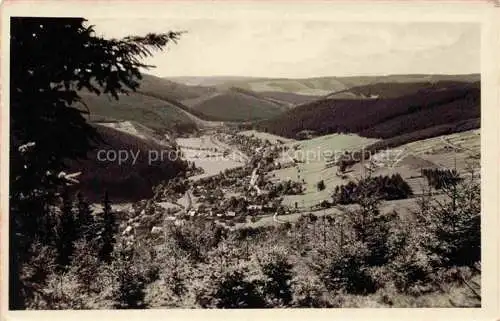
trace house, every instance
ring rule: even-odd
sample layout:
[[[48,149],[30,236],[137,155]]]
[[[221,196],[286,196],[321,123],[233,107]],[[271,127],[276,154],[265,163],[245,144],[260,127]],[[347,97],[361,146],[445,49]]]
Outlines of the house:
[[[247,210],[252,211],[258,210],[262,210],[263,206],[262,205],[252,204],[247,206]]]
[[[194,217],[196,214],[196,210],[190,210],[188,213],[189,216]]]
[[[226,216],[231,217],[235,217],[236,215],[237,214],[233,211],[228,211],[226,215]]]
[[[263,206],[263,210],[266,212],[274,212],[276,209],[276,205],[272,203],[268,203]]]
[[[162,232],[162,228],[157,226],[153,226],[150,233],[153,235],[156,235]]]

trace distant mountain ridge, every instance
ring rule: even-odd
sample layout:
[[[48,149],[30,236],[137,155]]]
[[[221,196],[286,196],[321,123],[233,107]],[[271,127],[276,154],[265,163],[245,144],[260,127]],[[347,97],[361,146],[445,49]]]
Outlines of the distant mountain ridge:
[[[307,95],[318,95],[323,96],[335,91],[341,91],[352,87],[384,82],[385,83],[433,82],[440,81],[450,81],[473,82],[480,80],[480,74],[472,74],[447,75],[435,74],[380,75],[368,76],[340,76],[303,78],[257,77],[219,76],[209,77],[175,77],[165,78],[173,81],[189,85],[208,86],[223,88],[236,87],[249,90],[260,93],[263,92],[286,92]]]
[[[414,93],[427,88],[436,88],[445,84],[449,87],[460,86],[465,83],[472,83],[480,79],[480,74],[462,75],[402,75],[335,77],[319,77],[304,79],[265,78],[232,76],[226,77],[208,77],[194,86],[181,83],[187,79],[192,82],[192,77],[175,78],[178,82],[168,79],[144,74],[138,90],[127,95],[120,95],[120,100],[117,101],[104,95],[98,96],[84,92],[82,94],[83,100],[91,112],[90,121],[134,121],[155,130],[164,131],[192,132],[207,126],[219,126],[224,122],[243,122],[273,119],[299,106],[328,99],[339,100],[361,100],[387,98],[394,98]]]

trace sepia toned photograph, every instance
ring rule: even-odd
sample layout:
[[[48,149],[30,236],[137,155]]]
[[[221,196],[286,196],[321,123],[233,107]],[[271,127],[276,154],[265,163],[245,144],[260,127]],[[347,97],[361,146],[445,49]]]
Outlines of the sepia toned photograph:
[[[481,23],[472,21],[349,21],[343,20],[209,17],[163,17],[9,16],[9,72],[8,129],[8,257],[8,310],[226,309],[482,308],[482,178],[482,126]]]

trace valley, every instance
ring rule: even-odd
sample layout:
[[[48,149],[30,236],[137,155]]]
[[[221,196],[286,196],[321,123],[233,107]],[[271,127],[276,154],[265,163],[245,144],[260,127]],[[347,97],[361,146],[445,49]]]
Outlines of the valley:
[[[117,17],[114,13],[92,18],[24,16],[6,18],[10,53],[9,136],[6,203],[9,213],[6,226],[9,312],[14,310],[207,309],[273,309],[397,308],[489,308],[482,270],[483,238],[490,249],[497,243],[483,231],[485,214],[483,182],[495,182],[484,166],[483,143],[496,143],[482,132],[483,120],[495,120],[496,113],[482,114],[481,74],[482,45],[491,14],[465,21],[395,20],[352,21],[320,15],[288,5],[277,11],[276,19],[256,6],[227,6],[228,14],[215,14],[217,4],[207,4],[208,15],[188,4],[184,13],[176,3],[161,16]],[[323,13],[330,5],[310,6]],[[494,270],[489,259],[484,271]],[[239,16],[248,9],[256,15]]]
[[[220,207],[228,198],[220,198],[221,203],[207,204],[192,194],[195,187],[212,179],[221,180],[226,172],[237,171],[240,187],[222,189],[221,193],[241,198],[260,209],[266,202],[273,204],[274,213],[263,215],[262,222],[275,215],[278,208],[295,218],[300,213],[314,212],[331,200],[335,189],[352,181],[358,181],[368,176],[400,175],[409,185],[415,198],[420,194],[425,183],[420,171],[425,168],[455,168],[461,172],[465,172],[466,164],[480,153],[479,130],[464,126],[456,132],[436,123],[422,123],[416,127],[405,127],[404,136],[393,124],[416,115],[414,111],[445,108],[452,117],[441,118],[441,123],[447,126],[463,119],[468,121],[477,114],[474,108],[466,114],[462,113],[464,92],[468,104],[475,104],[476,77],[440,76],[390,76],[379,78],[339,78],[334,81],[343,84],[340,91],[355,93],[351,100],[337,99],[335,95],[317,96],[312,105],[308,105],[314,96],[307,96],[289,88],[302,84],[316,88],[330,88],[334,92],[333,80],[273,80],[280,89],[272,92],[250,85],[260,82],[269,84],[272,80],[247,79],[218,79],[209,85],[201,79],[197,85],[177,83],[173,81],[145,75],[141,89],[115,102],[104,112],[104,100],[86,100],[92,112],[90,117],[98,124],[177,151],[175,162],[184,162],[191,173],[182,178],[189,186],[188,191],[171,201],[161,200],[162,204],[183,202],[185,211],[194,207]],[[262,101],[272,105],[263,105],[257,108],[276,109],[277,114],[258,114],[269,119],[255,123],[250,111],[238,114],[244,118],[228,116],[229,121],[213,121],[214,117],[224,119],[210,112],[210,108],[228,115],[226,108],[238,110],[236,101],[247,96],[250,106]],[[277,135],[288,124],[304,124],[301,114],[304,110],[311,111],[313,116],[324,115],[323,120],[331,119],[327,133],[312,123],[307,127],[311,132],[309,136],[287,137]],[[364,149],[371,150],[370,161],[355,161],[350,163],[346,172],[339,176],[338,158],[347,153],[352,153]],[[259,195],[276,185],[285,184],[296,184],[299,191],[271,197]],[[366,94],[380,97],[365,107],[375,110],[360,118],[363,112],[355,108],[363,106]],[[246,217],[247,211],[241,211],[238,226],[253,224],[260,218]],[[202,104],[229,95],[237,100],[222,100],[214,102],[213,107],[202,107]],[[415,97],[428,95],[421,108],[415,108]],[[335,105],[333,119],[323,107],[326,103]],[[430,119],[426,111],[417,117]],[[321,190],[317,186],[320,181],[325,185]],[[249,186],[251,180],[258,188]],[[167,159],[161,163],[166,164],[172,161]],[[100,117],[113,117],[112,121]]]
[[[182,159],[201,169],[200,173],[180,180],[176,184],[187,185],[184,193],[165,194],[155,200],[163,208],[174,207],[179,211],[169,219],[183,222],[186,218],[201,217],[232,228],[242,228],[275,225],[297,221],[301,216],[313,214],[318,216],[339,214],[357,205],[324,205],[331,202],[335,188],[351,181],[358,181],[367,176],[379,176],[399,174],[410,186],[414,196],[407,199],[384,201],[380,207],[383,212],[397,211],[402,216],[410,215],[417,206],[417,201],[427,182],[420,172],[425,168],[436,168],[455,169],[462,175],[467,176],[471,164],[475,164],[474,171],[479,172],[480,135],[479,129],[417,141],[378,153],[363,164],[358,163],[348,169],[342,178],[334,159],[345,152],[360,149],[380,140],[353,135],[334,134],[306,140],[296,141],[257,131],[228,132],[222,129],[217,130],[207,129],[200,136],[176,139],[176,144],[181,151]],[[299,192],[280,194],[271,193],[274,187],[285,183],[299,186]],[[317,186],[319,181],[323,181],[326,187],[320,191]]]
[[[89,120],[106,135],[102,146],[109,150],[139,150],[144,157],[135,165],[92,163],[72,164],[72,168],[83,172],[81,188],[92,197],[92,209],[99,214],[102,208],[97,200],[104,190],[108,190],[117,220],[119,238],[128,246],[142,245],[143,251],[156,251],[164,261],[163,253],[179,232],[189,239],[197,240],[209,230],[212,237],[221,231],[235,235],[248,235],[231,251],[263,251],[259,246],[278,245],[287,251],[287,257],[294,262],[297,274],[303,269],[311,274],[308,261],[319,254],[306,250],[312,247],[339,249],[334,240],[344,232],[337,224],[349,224],[349,215],[358,215],[363,209],[355,195],[361,191],[371,191],[365,199],[379,195],[373,184],[389,190],[378,199],[377,211],[399,224],[393,230],[400,234],[410,226],[422,221],[423,203],[446,204],[450,198],[448,190],[432,186],[430,171],[457,173],[461,180],[476,184],[480,177],[480,157],[479,84],[474,77],[436,79],[431,76],[405,77],[388,76],[382,79],[362,78],[303,81],[294,80],[224,79],[187,85],[146,76],[145,87],[108,105],[102,98],[84,98],[91,112]],[[475,304],[466,297],[467,290],[462,284],[450,283],[459,301],[466,305]],[[352,300],[366,300],[376,305],[383,301],[376,294],[366,297],[353,295]],[[165,295],[155,282],[148,287],[147,295]],[[183,249],[195,256],[204,241],[191,241],[193,250]],[[398,297],[404,306],[415,299],[406,296]],[[249,242],[254,234],[264,237],[261,241]],[[439,295],[437,306],[449,306]],[[151,297],[151,306],[164,306]],[[175,155],[174,159],[157,155]],[[428,300],[424,293],[418,300]]]

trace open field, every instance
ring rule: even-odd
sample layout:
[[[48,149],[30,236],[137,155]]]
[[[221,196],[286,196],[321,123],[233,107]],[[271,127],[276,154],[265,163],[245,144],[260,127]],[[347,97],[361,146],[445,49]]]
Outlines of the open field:
[[[218,174],[223,170],[239,167],[243,165],[240,156],[233,151],[225,156],[223,155],[224,151],[221,146],[213,142],[210,136],[204,135],[200,137],[186,138],[178,138],[177,142],[183,154],[184,159],[195,163],[196,167],[202,167],[205,173],[191,177],[194,180]]]
[[[289,195],[285,197],[284,204],[292,206],[297,202],[299,207],[309,207],[317,204],[323,200],[328,199],[336,186],[345,182],[335,174],[336,168],[326,168],[326,163],[330,155],[341,153],[345,150],[351,150],[362,147],[377,141],[376,139],[365,138],[355,135],[350,135],[332,134],[308,140],[301,141],[296,144],[292,142],[287,143],[299,146],[297,151],[290,151],[286,154],[290,155],[305,163],[299,163],[295,166],[273,171],[268,175],[279,180],[305,181],[305,191],[303,195]],[[321,179],[325,182],[326,188],[322,191],[318,191],[316,185]]]
[[[172,146],[172,142],[158,134],[153,130],[145,126],[135,122],[127,121],[123,121],[121,122],[117,121],[115,122],[99,122],[99,125],[112,128],[117,130],[137,137],[141,139],[147,140],[151,140],[160,145],[165,145],[170,147]]]
[[[331,200],[331,195],[337,185],[345,184],[350,180],[356,181],[369,174],[367,161],[363,164],[357,163],[346,171],[347,179],[343,179],[336,174],[337,170],[335,166],[327,167],[327,163],[331,163],[325,153],[336,154],[345,150],[357,150],[378,140],[364,138],[354,135],[341,135],[334,134],[299,142],[300,149],[295,152],[304,163],[299,163],[295,166],[273,171],[269,174],[273,180],[305,181],[305,192],[301,195],[287,195],[284,199],[284,204],[294,207],[296,202],[299,208],[308,208],[317,204],[324,200]],[[390,175],[398,173],[407,181],[415,194],[419,194],[426,182],[421,176],[421,168],[443,167],[451,169],[455,168],[463,174],[467,171],[467,167],[471,156],[480,154],[480,141],[479,130],[470,131],[432,138],[407,144],[375,154],[372,158],[374,165],[370,166],[372,176]],[[324,181],[326,187],[323,191],[318,190],[316,185],[320,180]]]

